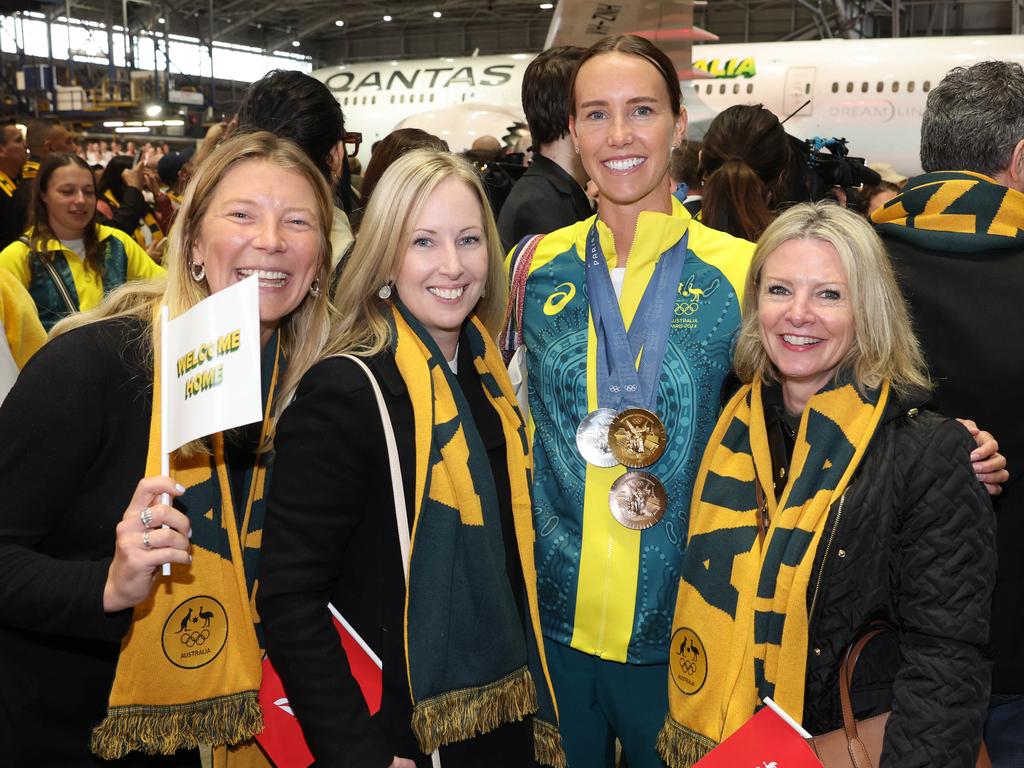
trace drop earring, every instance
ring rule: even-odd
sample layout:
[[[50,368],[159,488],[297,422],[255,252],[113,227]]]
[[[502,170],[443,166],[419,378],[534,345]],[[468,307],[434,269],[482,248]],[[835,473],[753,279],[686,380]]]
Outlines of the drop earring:
[[[392,294],[392,288],[390,283],[384,283],[378,291],[378,297],[383,300],[386,300],[390,298]]]
[[[309,290],[310,295],[315,298],[319,296],[320,292],[320,279],[316,278],[311,282]]]
[[[201,263],[197,263],[193,261],[190,266],[191,278],[198,283],[204,280],[206,275],[205,270],[205,265]]]

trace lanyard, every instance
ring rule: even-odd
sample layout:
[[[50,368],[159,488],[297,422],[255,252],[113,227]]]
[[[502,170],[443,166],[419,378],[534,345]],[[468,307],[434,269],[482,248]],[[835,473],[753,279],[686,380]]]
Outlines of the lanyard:
[[[597,339],[597,359],[598,407],[619,410],[625,407],[641,407],[654,412],[657,399],[658,381],[671,327],[671,318],[687,252],[688,231],[659,260],[627,333],[600,243],[595,222],[587,236],[587,257],[585,263],[585,277]],[[640,359],[639,370],[634,363],[639,355]]]

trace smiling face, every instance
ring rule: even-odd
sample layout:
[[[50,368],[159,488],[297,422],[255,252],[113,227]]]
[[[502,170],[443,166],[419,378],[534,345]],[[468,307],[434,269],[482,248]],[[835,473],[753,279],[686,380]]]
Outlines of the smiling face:
[[[406,248],[395,283],[397,293],[410,312],[419,320],[449,360],[453,358],[462,324],[480,299],[488,275],[488,254],[481,205],[474,191],[464,182],[456,178],[449,178],[438,185],[428,197],[408,236]]]
[[[320,240],[317,198],[310,183],[300,173],[254,158],[232,166],[218,184],[200,224],[191,262],[204,265],[210,292],[214,293],[254,274],[259,276],[261,340],[264,344],[284,318],[294,311],[308,294],[312,280],[317,276]]]
[[[793,239],[785,242],[768,256],[762,268],[758,290],[758,318],[761,340],[767,354],[779,373],[786,407],[793,414],[802,412],[809,398],[829,382],[853,345],[855,336],[854,320],[847,276],[836,249],[824,241],[812,239]]]
[[[50,176],[45,190],[41,194],[40,198],[46,209],[48,223],[54,234],[61,240],[74,240],[81,239],[85,230],[94,219],[96,207],[96,199],[94,178],[92,172],[72,163],[56,168]]]
[[[641,56],[616,52],[596,55],[584,63],[578,72],[575,83],[575,115],[570,117],[570,131],[579,149],[584,168],[599,189],[602,205],[635,206],[640,210],[661,209],[668,201],[667,178],[671,148],[682,140],[686,127],[685,111],[673,115],[667,86],[658,69]]]

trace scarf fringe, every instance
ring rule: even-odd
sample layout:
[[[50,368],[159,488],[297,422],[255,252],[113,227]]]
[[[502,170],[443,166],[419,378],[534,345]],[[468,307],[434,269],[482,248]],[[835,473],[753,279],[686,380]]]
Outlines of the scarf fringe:
[[[251,738],[264,729],[263,718],[256,690],[186,704],[163,706],[127,706],[111,707],[107,717],[92,731],[91,750],[100,757],[107,760],[120,758],[133,751],[154,755],[160,754],[169,755],[181,749],[193,749],[203,744],[236,744]]]
[[[556,768],[567,768],[567,762],[560,733],[557,727],[552,724],[535,717],[534,722],[534,744],[535,758],[538,763]]]
[[[489,732],[503,723],[521,721],[524,717],[537,711],[537,695],[529,670],[524,666],[497,681],[484,686],[454,690],[416,704],[412,716],[412,729],[424,753],[430,754],[440,746],[469,739],[478,734]]]
[[[657,751],[670,768],[690,768],[714,749],[718,745],[713,740],[687,728],[679,724],[672,719],[671,715],[667,715],[662,729],[659,734],[656,745]]]

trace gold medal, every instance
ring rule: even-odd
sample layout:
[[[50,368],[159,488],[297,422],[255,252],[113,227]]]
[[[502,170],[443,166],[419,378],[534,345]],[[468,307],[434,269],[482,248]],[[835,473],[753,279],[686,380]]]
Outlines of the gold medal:
[[[667,435],[664,425],[654,413],[642,408],[629,408],[619,412],[610,425],[608,440],[611,452],[619,463],[631,468],[646,467],[655,463],[664,453],[667,443]]]
[[[612,515],[621,525],[634,530],[642,530],[657,524],[662,518],[667,507],[667,493],[658,479],[650,473],[639,471],[625,473],[614,482],[609,493],[609,501]]]
[[[614,467],[619,462],[611,452],[608,439],[609,433],[609,426],[616,416],[616,411],[606,408],[599,408],[589,413],[581,422],[576,434],[576,442],[579,453],[590,464],[601,467]]]

